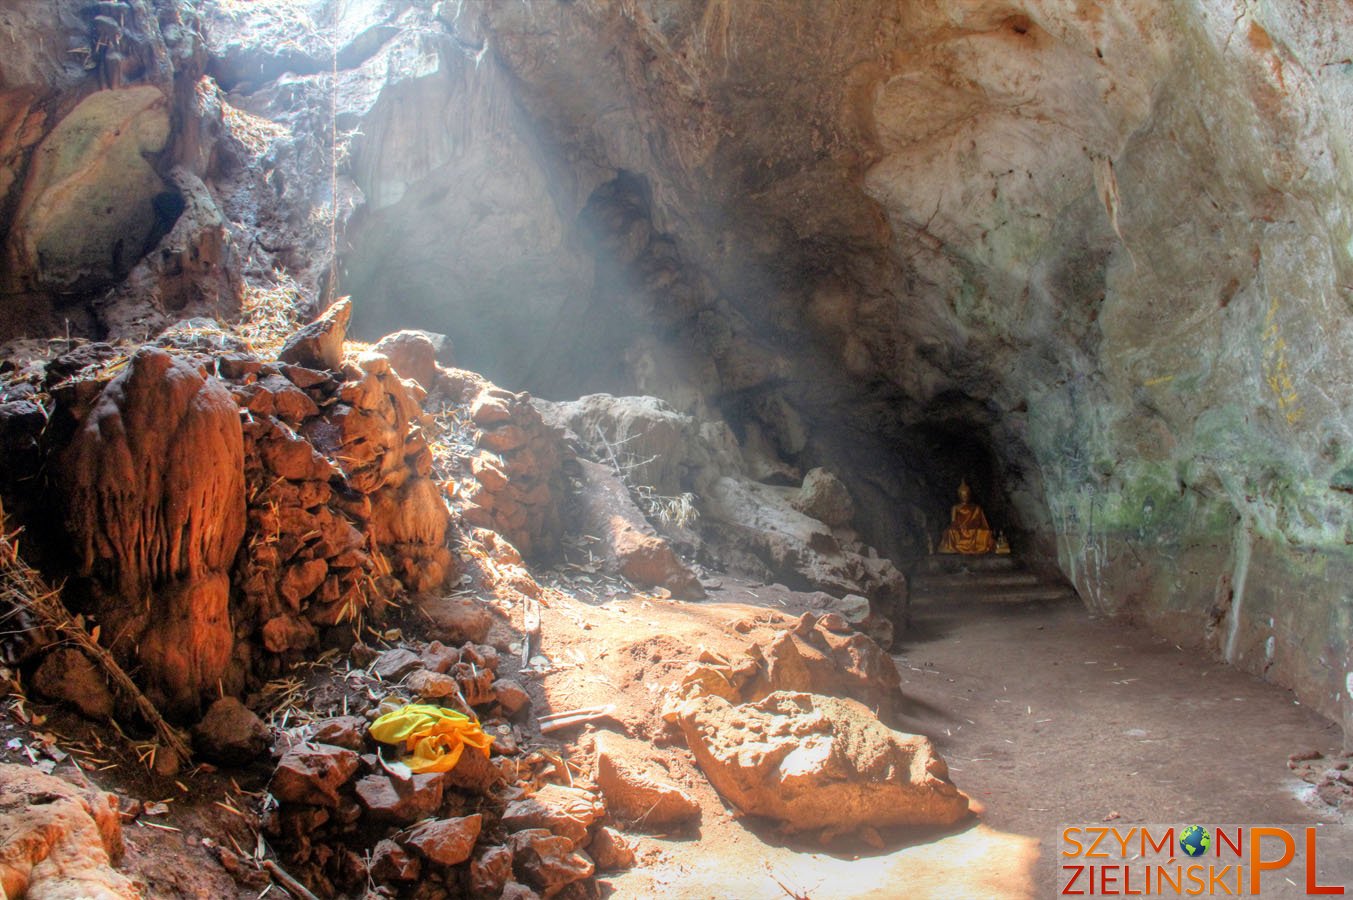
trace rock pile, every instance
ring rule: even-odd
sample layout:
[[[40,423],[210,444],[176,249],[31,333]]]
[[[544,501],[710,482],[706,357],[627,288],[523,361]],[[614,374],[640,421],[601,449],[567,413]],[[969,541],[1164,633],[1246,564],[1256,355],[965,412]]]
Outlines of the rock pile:
[[[1320,800],[1337,811],[1353,809],[1353,753],[1328,757],[1316,751],[1309,751],[1294,754],[1289,757],[1288,766],[1300,778],[1313,786],[1315,794]]]
[[[237,574],[245,596],[244,613],[258,627],[266,651],[282,655],[314,646],[319,629],[380,615],[381,605],[403,589],[416,592],[436,591],[452,573],[452,556],[445,543],[451,518],[440,488],[430,477],[432,460],[426,436],[432,425],[421,410],[422,388],[395,375],[386,357],[368,351],[332,374],[298,365],[243,362],[235,394],[248,414],[245,426],[248,464],[250,539]]]
[[[545,758],[538,754],[522,755],[511,720],[527,712],[530,697],[516,681],[497,677],[499,657],[493,647],[471,644],[456,649],[436,642],[390,649],[371,658],[366,670],[393,690],[377,708],[364,716],[341,716],[314,723],[307,738],[282,754],[269,787],[278,804],[264,828],[295,870],[316,892],[328,895],[374,882],[396,892],[417,883],[420,897],[595,897],[591,878],[599,867],[625,867],[634,861],[622,837],[602,827],[608,810],[595,792],[545,781],[534,773]],[[412,774],[369,737],[367,720],[410,699],[425,700],[480,716],[484,730],[495,738],[489,759],[468,748],[449,773]]]
[[[528,394],[502,390],[469,371],[450,370],[439,381],[439,388],[450,400],[468,407],[467,427],[471,430],[474,450],[469,459],[462,495],[462,513],[467,523],[495,530],[507,538],[527,559],[549,559],[558,553],[563,525],[560,513],[565,487],[563,464],[567,455],[559,432],[544,422]]]

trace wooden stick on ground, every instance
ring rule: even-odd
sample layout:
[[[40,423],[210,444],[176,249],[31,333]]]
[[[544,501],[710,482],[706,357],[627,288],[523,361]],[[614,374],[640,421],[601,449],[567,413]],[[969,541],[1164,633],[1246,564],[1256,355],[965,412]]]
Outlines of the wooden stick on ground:
[[[522,668],[529,668],[533,652],[532,647],[533,640],[538,644],[540,635],[540,627],[539,605],[534,599],[527,598],[525,602],[523,613]]]
[[[284,870],[273,860],[266,859],[261,862],[263,867],[274,881],[299,900],[318,900],[317,896]]]
[[[118,691],[133,702],[137,709],[158,735],[162,743],[185,764],[191,757],[191,752],[181,736],[168,724],[155,706],[140,690],[107,650],[98,643],[70,614],[61,602],[59,587],[52,587],[20,557],[14,539],[19,531],[7,535],[4,530],[4,510],[0,506],[0,599],[30,613],[42,627],[48,628],[76,644],[104,673]]]
[[[568,711],[538,720],[540,733],[547,734],[574,726],[583,724],[611,715],[614,711],[614,705],[609,706],[597,707]]]

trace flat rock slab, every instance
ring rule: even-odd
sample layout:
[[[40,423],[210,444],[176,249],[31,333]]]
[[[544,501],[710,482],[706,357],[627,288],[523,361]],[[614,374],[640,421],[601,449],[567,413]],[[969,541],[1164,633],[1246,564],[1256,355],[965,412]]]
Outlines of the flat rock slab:
[[[683,790],[665,779],[655,765],[648,762],[646,757],[652,748],[648,744],[608,732],[599,732],[596,737],[597,783],[605,798],[607,807],[611,814],[621,821],[643,830],[662,831],[699,821],[701,813],[698,803]]]
[[[868,708],[853,700],[802,693],[776,692],[755,703],[735,706],[716,696],[697,697],[683,705],[678,722],[701,768],[720,794],[743,812],[776,820],[787,833],[821,832],[825,834],[904,825],[949,826],[968,816],[968,799],[948,779],[947,766],[926,737],[899,733],[882,725]]]
[[[581,789],[548,784],[531,796],[509,803],[501,818],[503,826],[509,831],[543,828],[568,839],[575,848],[582,844],[591,825],[605,815],[605,806],[591,793]]]

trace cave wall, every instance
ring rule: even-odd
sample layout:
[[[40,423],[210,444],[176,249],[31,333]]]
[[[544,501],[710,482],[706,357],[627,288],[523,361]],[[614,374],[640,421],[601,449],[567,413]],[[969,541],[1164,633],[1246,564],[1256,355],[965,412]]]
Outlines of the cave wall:
[[[756,352],[726,356],[698,329],[672,338],[706,346],[717,367],[706,387],[733,419],[767,430],[784,457],[834,463],[858,493],[883,495],[866,514],[885,533],[907,501],[909,428],[958,419],[1000,451],[1008,493],[1034,553],[1055,561],[1093,609],[1142,617],[1163,631],[1298,689],[1303,701],[1350,721],[1350,599],[1341,577],[1349,563],[1348,328],[1350,245],[1348,128],[1353,16],[1337,4],[1125,1],[1111,4],[1032,2],[802,4],[662,3],[491,4],[486,16],[494,51],[519,81],[519,97],[540,131],[578,165],[638,172],[651,184],[653,220],[705,280],[704,307]]]
[[[238,307],[237,283],[227,270],[221,223],[194,198],[213,161],[214,131],[220,120],[211,93],[198,88],[207,59],[196,8],[173,0],[112,0],[99,4],[20,0],[0,10],[0,324],[0,340],[37,335],[106,333],[126,311],[121,301],[163,312],[161,324],[203,312],[229,315]],[[160,243],[177,225],[180,233],[164,248]],[[133,310],[132,316],[144,323],[144,310]],[[138,288],[120,291],[129,280]]]

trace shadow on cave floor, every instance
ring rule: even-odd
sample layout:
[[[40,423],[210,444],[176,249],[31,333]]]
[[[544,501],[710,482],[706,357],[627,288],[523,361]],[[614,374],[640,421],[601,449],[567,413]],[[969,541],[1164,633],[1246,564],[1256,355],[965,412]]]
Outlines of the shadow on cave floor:
[[[1109,822],[1126,827],[1133,824],[1205,821],[1229,823],[1309,823],[1335,821],[1335,815],[1287,768],[1288,755],[1301,751],[1338,749],[1341,737],[1336,725],[1297,703],[1289,692],[1123,622],[1096,617],[1077,602],[993,603],[971,596],[922,598],[912,606],[912,626],[894,649],[905,694],[913,700],[903,727],[932,736],[948,761],[954,782],[984,807],[981,818],[987,827],[1044,841],[1043,866],[1049,867],[1059,825]]]

